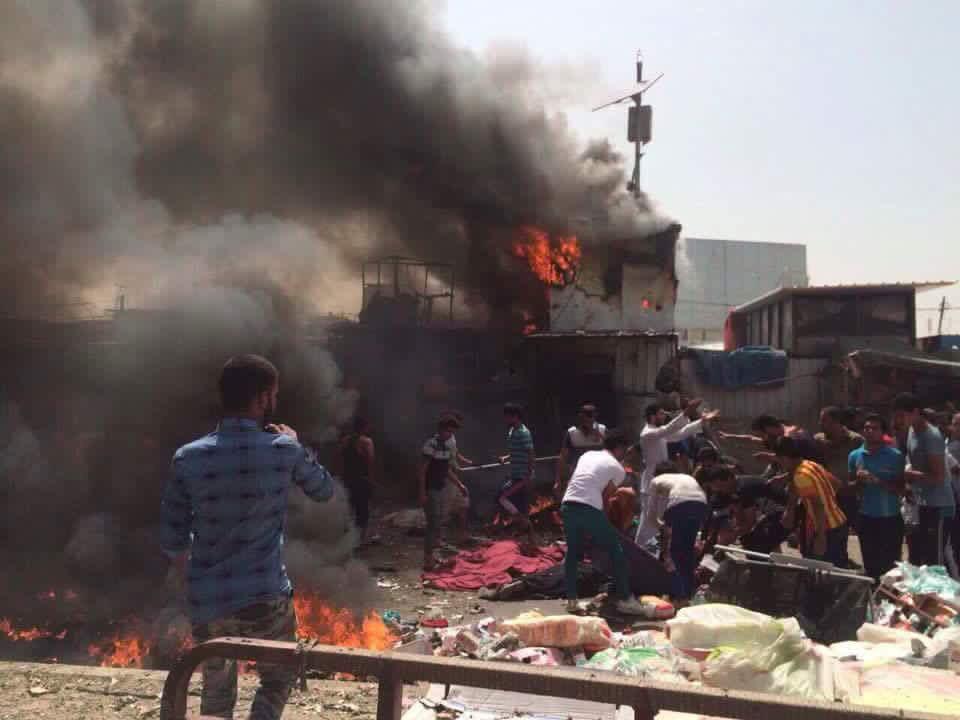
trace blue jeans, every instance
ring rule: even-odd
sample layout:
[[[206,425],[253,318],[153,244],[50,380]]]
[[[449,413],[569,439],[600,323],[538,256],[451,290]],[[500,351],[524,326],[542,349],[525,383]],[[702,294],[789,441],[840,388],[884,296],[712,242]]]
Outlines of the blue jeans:
[[[673,596],[679,599],[690,599],[695,589],[696,552],[695,548],[697,536],[708,514],[708,507],[704,502],[688,501],[678,504],[668,509],[664,515],[664,521],[671,530],[670,547],[670,556],[676,568],[673,579]]]
[[[629,577],[626,559],[620,541],[620,536],[603,512],[591,506],[582,503],[566,502],[561,505],[561,512],[567,544],[567,552],[565,558],[565,586],[568,599],[577,599],[577,575],[578,561],[582,554],[584,537],[589,536],[597,546],[607,551],[612,560],[617,595],[622,599],[630,597]]]

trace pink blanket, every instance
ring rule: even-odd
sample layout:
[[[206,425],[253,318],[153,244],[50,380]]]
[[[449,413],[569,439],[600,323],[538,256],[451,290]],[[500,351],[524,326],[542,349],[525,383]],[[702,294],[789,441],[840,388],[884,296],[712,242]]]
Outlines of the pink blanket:
[[[425,584],[444,590],[474,590],[487,586],[500,585],[509,581],[520,575],[538,572],[553,566],[562,560],[564,555],[563,550],[555,545],[537,548],[533,556],[525,555],[520,552],[518,544],[516,540],[502,540],[482,549],[461,552],[455,556],[453,565],[437,571],[427,572],[422,575]]]

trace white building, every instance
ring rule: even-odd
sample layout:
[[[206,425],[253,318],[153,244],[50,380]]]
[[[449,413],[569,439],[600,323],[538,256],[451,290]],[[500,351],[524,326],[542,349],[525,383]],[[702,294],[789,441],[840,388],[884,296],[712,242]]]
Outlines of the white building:
[[[693,345],[721,342],[724,322],[732,309],[779,287],[807,287],[806,245],[693,238],[684,238],[677,246],[676,272],[679,282],[675,312],[675,324],[682,344]]]

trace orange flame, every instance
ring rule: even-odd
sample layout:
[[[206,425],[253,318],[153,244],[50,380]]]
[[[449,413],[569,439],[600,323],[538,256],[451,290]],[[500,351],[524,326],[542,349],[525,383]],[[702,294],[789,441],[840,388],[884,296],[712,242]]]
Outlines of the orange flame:
[[[118,633],[105,642],[95,643],[88,646],[88,654],[99,661],[99,665],[106,667],[131,668],[143,668],[144,661],[150,652],[152,644],[146,637],[138,633],[129,631]]]
[[[8,618],[0,618],[0,632],[7,636],[11,640],[16,642],[19,641],[32,642],[39,639],[54,638],[60,640],[64,639],[67,635],[67,630],[63,630],[58,633],[49,630],[45,630],[35,627],[27,629],[17,629]]]
[[[298,627],[298,633],[301,637],[326,644],[375,650],[383,650],[393,648],[396,642],[396,637],[377,614],[372,612],[358,623],[351,610],[332,608],[313,594],[297,594],[294,598],[294,606]]]
[[[520,237],[513,245],[512,249],[515,256],[525,258],[531,270],[542,282],[550,286],[562,287],[572,282],[579,267],[582,253],[579,242],[575,236],[561,237],[563,236],[551,237],[547,232],[532,226],[522,226],[519,231]]]
[[[548,495],[542,495],[535,500],[531,505],[528,514],[531,516],[551,508],[555,506],[555,501],[553,497]]]

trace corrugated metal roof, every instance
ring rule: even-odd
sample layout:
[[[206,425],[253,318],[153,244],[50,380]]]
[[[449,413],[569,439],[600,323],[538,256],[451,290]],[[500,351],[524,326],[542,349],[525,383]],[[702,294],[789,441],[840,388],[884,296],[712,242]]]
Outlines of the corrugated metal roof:
[[[865,291],[870,292],[878,292],[909,289],[918,290],[927,290],[947,287],[954,285],[957,281],[930,281],[926,282],[847,284],[800,287],[780,287],[734,308],[733,313],[739,313],[761,307],[784,298],[796,295],[809,296],[843,294],[858,294]]]

